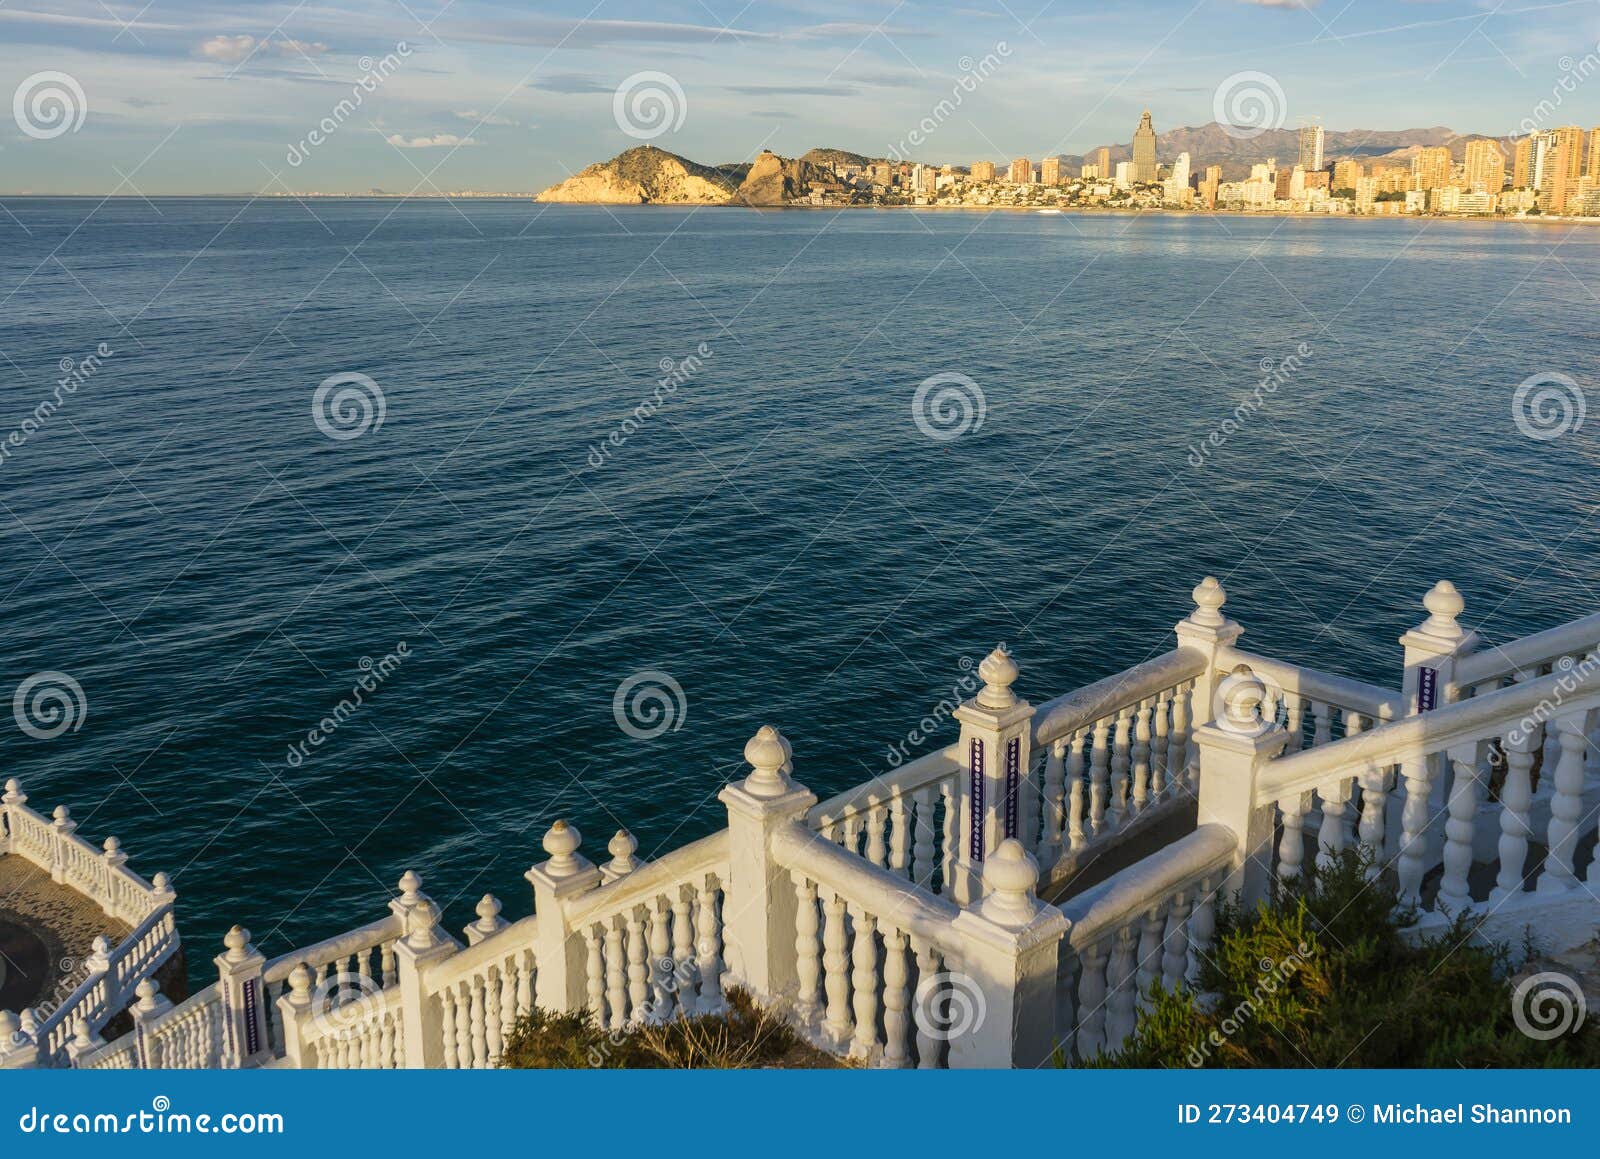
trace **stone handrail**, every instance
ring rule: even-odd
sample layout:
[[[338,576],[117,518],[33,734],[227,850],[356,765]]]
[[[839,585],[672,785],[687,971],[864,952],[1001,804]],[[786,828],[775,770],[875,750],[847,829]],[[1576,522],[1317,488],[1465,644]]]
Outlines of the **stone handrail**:
[[[391,988],[361,994],[326,1010],[321,1015],[301,1019],[298,1029],[300,1036],[298,1047],[301,1067],[320,1069],[399,1069],[405,1065],[404,1029],[399,990]]]
[[[297,964],[304,963],[315,970],[377,947],[391,945],[404,932],[400,917],[391,915],[302,948],[292,950],[268,961],[262,974],[268,984],[284,983]]]
[[[1600,645],[1600,612],[1517,640],[1505,645],[1489,647],[1460,657],[1456,661],[1454,683],[1457,688],[1464,689],[1527,671],[1534,671],[1564,656],[1582,657]]]
[[[957,757],[958,745],[931,753],[810,808],[806,822],[829,840],[883,868],[941,892],[950,880],[957,839],[954,810],[957,779],[963,769]]]
[[[1199,956],[1208,948],[1214,933],[1216,892],[1233,864],[1238,841],[1226,825],[1208,824],[1061,906],[1071,924],[1058,983],[1059,1021],[1071,1027],[1072,1050],[1080,1061],[1120,1048],[1135,1028],[1140,997],[1158,983],[1170,990],[1197,980]]]
[[[1372,721],[1393,719],[1402,713],[1402,698],[1398,691],[1339,675],[1272,658],[1232,646],[1224,646],[1219,649],[1217,664],[1223,674],[1241,664],[1246,665],[1258,676],[1278,686],[1284,693],[1346,710],[1352,710]]]
[[[957,775],[960,770],[956,746],[949,746],[926,754],[895,769],[879,774],[869,781],[840,793],[817,804],[810,809],[807,820],[812,827],[819,829],[854,815],[860,814],[895,797],[903,797]]]
[[[1179,647],[1133,667],[1043,703],[1037,707],[1033,722],[1035,748],[1043,749],[1052,742],[1064,739],[1123,709],[1137,704],[1144,699],[1194,678],[1205,670],[1208,658],[1198,650]]]
[[[1575,677],[1570,673],[1559,672],[1392,722],[1333,743],[1270,761],[1257,782],[1257,798],[1264,803],[1312,789],[1332,778],[1385,767],[1468,742],[1494,738],[1550,705],[1564,715],[1576,710],[1600,707],[1600,679]],[[1527,724],[1530,732],[1551,715],[1549,709]]]
[[[728,831],[724,829],[683,846],[656,860],[642,863],[624,876],[570,901],[566,913],[568,925],[575,927],[613,917],[686,883],[699,882],[707,872],[725,871],[728,857]]]

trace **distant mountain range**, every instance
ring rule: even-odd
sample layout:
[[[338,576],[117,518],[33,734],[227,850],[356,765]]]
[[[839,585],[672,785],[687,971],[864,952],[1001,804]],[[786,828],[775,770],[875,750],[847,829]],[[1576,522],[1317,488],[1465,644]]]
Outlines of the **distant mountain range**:
[[[863,166],[888,159],[835,148],[817,148],[791,160],[764,150],[754,161],[705,165],[649,145],[630,149],[608,161],[597,162],[537,195],[540,201],[612,204],[722,204],[781,205],[805,195],[812,185],[830,182],[835,165]],[[1292,166],[1298,158],[1298,131],[1290,129],[1269,130],[1249,138],[1236,137],[1216,122],[1204,126],[1179,128],[1158,136],[1158,158],[1168,164],[1187,151],[1197,172],[1210,165],[1222,164],[1224,181],[1246,177],[1252,165],[1276,158],[1280,165]],[[1348,157],[1371,163],[1407,164],[1419,148],[1447,146],[1457,160],[1463,159],[1467,142],[1487,138],[1478,134],[1461,134],[1443,126],[1395,131],[1357,130],[1325,132],[1324,151],[1326,163]],[[1059,154],[1064,173],[1075,176],[1086,157]],[[1132,159],[1130,143],[1108,146],[1112,162]],[[976,158],[944,158],[939,161],[967,168]],[[1009,158],[990,157],[1002,171]]]

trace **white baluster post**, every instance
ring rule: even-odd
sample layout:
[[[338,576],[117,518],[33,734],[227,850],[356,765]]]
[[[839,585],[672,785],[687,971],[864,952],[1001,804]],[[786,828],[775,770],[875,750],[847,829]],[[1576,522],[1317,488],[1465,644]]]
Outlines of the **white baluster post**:
[[[541,842],[549,860],[529,868],[525,876],[534,889],[536,915],[536,1004],[544,1009],[558,1014],[583,1010],[588,1003],[587,948],[583,930],[571,928],[566,916],[566,901],[595,889],[601,882],[601,872],[579,852],[581,833],[563,820],[556,820]]]
[[[985,684],[975,697],[962,703],[952,715],[962,724],[957,755],[962,768],[957,778],[958,844],[951,894],[958,904],[966,905],[980,897],[983,862],[1007,835],[1008,805],[1020,825],[1021,796],[1032,789],[1026,782],[1031,759],[1031,722],[1035,709],[1011,690],[1020,670],[1004,648],[995,648],[978,667]],[[1014,779],[1016,798],[1008,802],[1008,783]]]
[[[1288,742],[1287,733],[1275,723],[1261,719],[1260,708],[1265,686],[1242,664],[1223,684],[1219,684],[1213,696],[1221,702],[1216,720],[1194,730],[1202,764],[1197,824],[1221,823],[1233,831],[1237,844],[1232,869],[1223,887],[1225,895],[1238,893],[1244,907],[1251,908],[1265,895],[1272,868],[1272,842],[1274,831],[1274,801],[1258,799],[1257,780],[1266,763],[1280,755]]]
[[[390,909],[401,921],[401,934],[394,947],[401,1011],[404,1065],[409,1068],[438,1068],[444,1064],[443,1032],[439,1001],[427,984],[427,972],[432,965],[453,955],[457,949],[438,927],[440,909],[421,889],[421,877],[408,870],[399,881],[400,896],[390,901]]]
[[[222,1066],[226,1069],[254,1067],[270,1059],[272,1053],[268,1036],[266,999],[262,975],[266,959],[250,942],[250,931],[235,924],[224,937],[225,952],[213,959],[218,973],[224,1020]]]
[[[1188,726],[1192,743],[1199,727],[1212,721],[1218,713],[1214,706],[1214,696],[1220,679],[1218,653],[1224,647],[1236,644],[1245,629],[1220,612],[1227,599],[1225,590],[1215,577],[1207,576],[1191,592],[1196,609],[1174,628],[1179,648],[1196,650],[1205,660],[1204,668],[1195,679],[1189,698]],[[1173,780],[1179,779],[1179,770],[1173,769],[1168,772]]]
[[[763,726],[746,745],[743,754],[753,771],[741,782],[727,785],[718,795],[728,809],[730,860],[723,907],[722,956],[725,967],[757,998],[768,1002],[795,991],[799,981],[795,946],[797,899],[791,878],[770,857],[771,836],[784,826],[801,823],[817,797],[787,776],[792,754],[788,741],[771,725]]]

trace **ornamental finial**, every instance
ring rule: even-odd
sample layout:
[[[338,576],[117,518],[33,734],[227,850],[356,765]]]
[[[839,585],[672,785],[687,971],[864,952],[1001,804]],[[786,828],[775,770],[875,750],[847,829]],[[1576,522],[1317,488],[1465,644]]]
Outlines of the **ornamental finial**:
[[[793,757],[791,746],[778,730],[770,725],[763,725],[745,746],[743,755],[753,770],[743,782],[744,789],[754,797],[778,797],[789,791],[792,787],[784,771]]]
[[[1207,576],[1192,591],[1192,598],[1196,606],[1195,611],[1188,617],[1192,623],[1212,628],[1224,626],[1226,621],[1220,610],[1226,602],[1226,591],[1214,576]]]
[[[1018,699],[1011,687],[1019,675],[1019,668],[1002,643],[989,653],[979,665],[978,674],[986,682],[975,699],[982,708],[1001,709],[1009,708],[1016,704]]]
[[[1446,580],[1440,580],[1423,598],[1423,605],[1430,614],[1420,630],[1431,636],[1454,640],[1464,634],[1458,619],[1465,606],[1465,601],[1454,584]]]

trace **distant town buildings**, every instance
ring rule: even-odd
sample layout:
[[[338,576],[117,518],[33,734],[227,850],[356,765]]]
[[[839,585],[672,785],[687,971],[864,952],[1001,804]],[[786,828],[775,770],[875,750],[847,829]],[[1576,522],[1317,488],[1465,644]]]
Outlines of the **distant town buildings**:
[[[1157,152],[1157,135],[1153,127],[1151,112],[1147,108],[1143,113],[1133,138],[1132,149],[1132,180],[1141,183],[1151,183],[1158,179]]]
[[[1048,186],[1056,186],[1060,184],[1060,158],[1053,156],[1042,159],[1039,169],[1039,183]]]
[[[1321,125],[1314,124],[1301,127],[1299,131],[1299,153],[1298,164],[1308,172],[1323,170],[1324,164],[1325,131]]]

